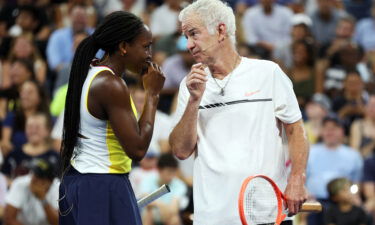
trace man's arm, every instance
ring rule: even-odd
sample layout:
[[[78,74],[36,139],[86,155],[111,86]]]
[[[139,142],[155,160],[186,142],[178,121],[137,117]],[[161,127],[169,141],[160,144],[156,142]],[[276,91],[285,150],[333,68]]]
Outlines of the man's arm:
[[[198,113],[199,101],[195,101],[190,98],[185,111],[181,119],[174,129],[170,135],[169,141],[170,141],[171,148],[176,157],[182,160],[187,158],[196,150],[197,146],[197,125]]]
[[[169,140],[172,151],[177,158],[182,159],[186,159],[196,150],[197,146],[197,124],[199,105],[206,87],[207,75],[204,71],[203,65],[199,63],[194,65],[193,65],[191,70],[187,77],[186,82],[186,86],[191,96],[188,98],[185,110],[180,120],[175,127],[170,135]],[[180,104],[177,112],[183,112],[184,105]],[[179,101],[182,100],[179,94]],[[180,92],[182,92],[181,88],[184,88],[180,86]]]
[[[8,204],[5,206],[4,215],[4,221],[6,225],[24,225],[21,222],[17,220],[17,215],[19,211],[19,209],[12,206],[13,205]]]
[[[288,179],[288,183],[285,191],[285,195],[287,200],[287,204],[289,212],[289,215],[293,215],[299,212],[303,203],[305,202],[308,196],[306,191],[305,184],[306,177],[305,173],[308,157],[309,150],[309,146],[303,124],[302,119],[294,123],[290,124],[284,123],[284,126],[288,140],[288,145],[291,162],[291,171],[290,175]]]
[[[52,225],[58,225],[58,211],[51,206],[46,200],[43,200],[42,202],[43,206],[48,222]]]

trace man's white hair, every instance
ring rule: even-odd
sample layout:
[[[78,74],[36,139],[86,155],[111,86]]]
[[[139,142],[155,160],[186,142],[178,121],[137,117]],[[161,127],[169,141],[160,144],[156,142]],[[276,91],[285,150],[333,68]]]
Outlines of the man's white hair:
[[[197,0],[189,5],[181,11],[179,15],[179,19],[181,22],[189,16],[198,15],[205,25],[208,31],[211,35],[214,34],[217,27],[220,23],[226,24],[226,32],[234,46],[236,44],[236,40],[235,35],[236,30],[235,17],[232,8],[225,3],[220,0]]]

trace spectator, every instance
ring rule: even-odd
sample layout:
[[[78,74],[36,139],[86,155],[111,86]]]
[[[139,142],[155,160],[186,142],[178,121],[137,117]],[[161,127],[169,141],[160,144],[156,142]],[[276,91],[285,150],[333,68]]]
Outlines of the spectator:
[[[357,71],[359,74],[363,82],[367,83],[370,79],[370,74],[366,66],[362,61],[364,55],[362,49],[358,45],[351,43],[346,43],[337,53],[337,61],[335,64],[331,64],[326,68],[319,70],[324,74],[319,76],[325,77],[324,84],[324,91],[333,99],[338,96],[342,90],[344,86],[344,81],[349,71]]]
[[[372,17],[363,19],[358,22],[356,27],[355,34],[355,38],[356,42],[364,48],[365,52],[375,51],[375,38],[373,38],[375,35],[375,4],[373,4],[371,11],[371,13]]]
[[[275,3],[271,0],[262,0],[256,5],[246,10],[242,22],[243,30],[247,44],[252,45],[264,52],[263,56],[270,56],[269,54],[278,46],[280,46],[291,40],[290,39],[290,31],[292,26],[291,22],[292,12],[287,7],[279,5]]]
[[[273,58],[284,68],[291,68],[293,65],[292,47],[292,43],[296,42],[297,41],[306,40],[313,41],[310,28],[311,30],[312,23],[311,19],[306,15],[302,14],[297,14],[292,17],[292,19],[291,40],[292,41],[286,42],[283,45],[277,46],[273,54]]]
[[[35,76],[32,63],[31,61],[23,59],[16,59],[10,66],[9,75],[11,80],[8,86],[0,89],[0,114],[2,119],[4,119],[6,114],[8,110],[13,111],[17,109],[19,98],[19,91],[24,82],[28,80],[35,80]]]
[[[292,43],[292,52],[293,62],[292,66],[286,74],[290,74],[291,81],[293,82],[293,88],[297,98],[299,105],[303,109],[306,103],[312,96],[316,90],[316,84],[319,80],[317,76],[315,76],[315,58],[314,45],[310,42],[306,40],[302,40]]]
[[[363,187],[364,202],[364,206],[366,210],[372,217],[374,221],[372,222],[375,222],[375,153],[368,158],[365,160],[364,165]],[[375,148],[374,147],[374,151],[375,152]]]
[[[12,33],[16,36],[24,32],[33,34],[36,40],[44,41],[48,39],[50,32],[50,27],[46,24],[48,23],[48,19],[45,11],[39,8],[34,4],[32,0],[17,0],[16,4],[12,4],[9,0],[7,3],[1,10],[0,15],[1,20],[6,21],[7,28],[10,28],[8,33]]]
[[[57,73],[56,75],[56,79],[54,83],[53,94],[54,97],[56,93],[59,89],[60,88],[68,83],[69,79],[70,72],[71,68],[71,62],[65,64],[64,65],[63,63],[60,69]],[[74,34],[73,41],[73,47],[72,45],[73,52],[75,52],[78,46],[88,35],[86,32],[78,32]],[[65,102],[61,103],[60,102],[61,107],[64,107],[65,103],[64,105]],[[65,99],[66,94],[65,92],[64,99]]]
[[[333,203],[329,206],[325,215],[325,224],[330,225],[344,225],[348,224],[359,225],[366,225],[367,221],[367,216],[364,210],[360,207],[356,205],[355,195],[351,191],[351,187],[352,183],[346,178],[336,178],[329,182],[327,186],[328,193],[330,198]]]
[[[371,16],[371,6],[373,1],[371,0],[363,0],[359,1],[355,0],[344,0],[342,1],[345,7],[345,10],[354,17],[358,21],[362,19],[367,18]]]
[[[308,190],[311,195],[323,204],[323,207],[328,205],[329,200],[329,196],[326,188],[328,183],[333,179],[341,177],[344,177],[354,182],[359,182],[361,178],[363,166],[362,158],[356,149],[355,150],[343,144],[344,142],[344,128],[343,124],[339,118],[332,116],[323,119],[322,143],[312,145],[311,148],[307,166],[306,185]],[[323,224],[323,214],[312,214],[308,216],[308,225],[319,225]]]
[[[158,175],[157,166],[159,154],[158,154],[153,151],[148,151],[143,159],[139,162],[139,166],[134,168],[130,173],[129,175],[129,179],[131,182],[135,195],[137,198],[141,197],[142,192],[141,189],[141,185],[144,180],[149,176],[156,176]]]
[[[61,3],[56,7],[55,12],[56,14],[55,19],[56,17],[55,23],[57,28],[69,27],[72,23],[72,19],[70,16],[70,12],[71,14],[73,8],[77,5],[81,5],[85,7],[87,16],[87,23],[89,27],[95,27],[97,22],[97,14],[92,0],[68,0],[67,2]]]
[[[20,93],[20,107],[16,111],[8,113],[3,125],[2,131],[1,148],[5,156],[13,149],[19,149],[27,142],[25,132],[25,124],[28,117],[38,112],[42,112],[48,114],[48,106],[47,101],[44,90],[34,81],[27,81],[21,86]]]
[[[161,223],[167,225],[176,225],[181,224],[179,215],[180,205],[182,201],[186,198],[187,186],[180,180],[176,177],[178,170],[178,162],[171,153],[167,153],[161,155],[158,161],[157,168],[158,166],[158,175],[153,176],[149,176],[145,178],[141,185],[141,189],[142,193],[147,194],[157,189],[160,185],[164,184],[168,184],[170,188],[171,192],[157,200],[146,208],[143,215],[143,224],[148,225],[156,223]]]
[[[311,18],[313,23],[312,28],[312,32],[315,39],[319,44],[323,45],[328,43],[335,37],[335,31],[338,21],[346,14],[342,11],[340,11],[334,7],[334,0],[317,0],[318,6],[317,10],[311,14]]]
[[[63,66],[72,62],[74,53],[73,47],[74,41],[74,35],[77,33],[85,32],[89,34],[93,33],[93,29],[88,27],[87,20],[88,20],[87,15],[86,8],[82,6],[76,4],[73,8],[70,15],[71,16],[72,24],[71,26],[63,28],[56,30],[52,33],[47,46],[47,58],[49,67],[57,73]]]
[[[367,101],[366,94],[364,90],[364,84],[358,72],[356,71],[349,71],[346,76],[344,81],[344,85],[343,94],[338,96],[333,99],[332,110],[345,122],[346,126],[346,132],[350,127],[351,123],[356,119],[363,118],[365,110],[365,105]]]
[[[29,166],[31,161],[36,158],[41,158],[49,161],[55,164],[57,164],[59,156],[56,152],[51,149],[50,144],[50,137],[51,123],[49,115],[38,113],[28,117],[26,122],[25,133],[26,131],[27,142],[20,149],[16,149],[9,154],[5,159],[4,163],[0,171],[5,174],[8,178],[12,180],[17,177],[23,175],[27,174],[29,171]]]
[[[38,159],[33,162],[32,169],[32,173],[18,178],[14,180],[6,197],[6,206],[4,214],[4,218],[5,224],[41,225],[58,225],[58,190],[59,182],[57,178],[55,178],[55,169],[53,163],[42,159]]]
[[[100,17],[104,17],[112,12],[120,10],[124,10],[132,13],[142,18],[144,15],[146,8],[146,0],[94,0],[94,1],[96,5],[99,10]]]
[[[154,38],[157,38],[166,35],[172,34],[176,31],[178,30],[178,14],[181,9],[181,0],[165,0],[163,5],[159,6],[151,13],[150,27],[153,34]]]
[[[306,118],[305,127],[307,135],[308,140],[310,144],[315,144],[321,141],[322,130],[323,124],[323,119],[329,114],[330,110],[330,104],[329,99],[325,96],[321,94],[313,94],[315,95],[311,98],[313,99],[307,103],[305,108]]]
[[[355,149],[358,149],[362,156],[366,158],[370,156],[374,153],[372,149],[375,149],[375,95],[371,95],[365,107],[365,118],[356,120],[351,126],[350,135],[350,146]]]
[[[322,58],[326,58],[329,60],[333,60],[332,64],[337,63],[335,58],[340,49],[353,41],[352,39],[354,35],[355,25],[355,19],[349,16],[345,16],[340,19],[339,20],[335,29],[335,35],[332,40],[328,43],[322,45],[319,51],[319,57]]]
[[[36,79],[39,83],[40,85],[44,85],[44,84],[46,80],[47,70],[47,66],[45,61],[44,60],[41,56],[38,49],[35,44],[33,39],[32,36],[28,35],[21,35],[14,39],[13,44],[13,45],[10,50],[8,59],[10,63],[11,62],[15,61],[17,59],[24,59],[28,60],[33,63],[33,68]]]

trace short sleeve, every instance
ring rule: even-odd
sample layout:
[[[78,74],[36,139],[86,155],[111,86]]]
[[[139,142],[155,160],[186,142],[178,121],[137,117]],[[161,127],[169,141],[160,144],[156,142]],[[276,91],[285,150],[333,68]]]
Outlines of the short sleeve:
[[[24,176],[17,178],[14,180],[6,196],[6,200],[5,200],[7,204],[11,205],[16,208],[20,209],[24,203],[25,205],[26,197],[26,196],[28,192],[28,188],[29,180],[27,176],[30,176],[29,175],[25,176]]]
[[[48,191],[46,198],[48,202],[53,208],[58,209],[59,190],[59,182],[57,178],[55,178],[53,182]]]
[[[10,127],[12,128],[14,124],[15,114],[12,112],[8,112],[4,120],[3,125],[5,127]]]
[[[273,78],[274,86],[273,84],[274,90],[273,96],[274,102],[274,110],[277,118],[283,122],[288,124],[296,122],[302,118],[302,116],[297,100],[296,96],[293,90],[293,86],[291,81],[285,73],[281,69],[278,65],[274,71]]]
[[[172,116],[172,129],[176,126],[182,117],[185,111],[188,101],[190,94],[186,86],[186,77],[181,81],[180,85],[178,95],[177,105],[175,113]]]
[[[353,182],[360,182],[362,180],[363,172],[363,160],[361,156],[356,150],[352,149],[356,154],[355,155],[353,158],[355,158],[355,160],[353,164],[353,169],[352,178],[351,178]]]
[[[371,157],[373,158],[367,158],[369,159],[365,160],[364,164],[363,177],[363,181],[366,182],[375,182],[375,157]]]

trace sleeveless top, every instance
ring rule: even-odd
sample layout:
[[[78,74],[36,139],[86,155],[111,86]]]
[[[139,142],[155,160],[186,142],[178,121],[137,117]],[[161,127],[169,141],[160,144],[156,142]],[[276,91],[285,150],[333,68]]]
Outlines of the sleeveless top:
[[[91,84],[95,77],[101,72],[107,70],[111,72],[114,76],[115,74],[110,68],[102,66],[92,66],[89,71],[86,79],[83,85],[81,97],[80,112],[80,128],[79,133],[84,137],[78,137],[77,145],[74,149],[71,161],[72,166],[81,173],[98,173],[121,174],[130,172],[132,161],[126,154],[124,150],[121,146],[111,127],[109,120],[102,120],[97,118],[91,114],[88,109],[88,95]],[[137,113],[132,99],[130,98],[132,109],[137,118]]]

